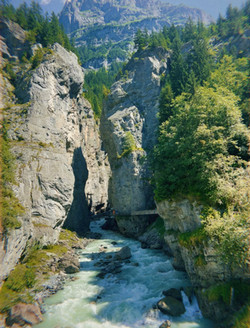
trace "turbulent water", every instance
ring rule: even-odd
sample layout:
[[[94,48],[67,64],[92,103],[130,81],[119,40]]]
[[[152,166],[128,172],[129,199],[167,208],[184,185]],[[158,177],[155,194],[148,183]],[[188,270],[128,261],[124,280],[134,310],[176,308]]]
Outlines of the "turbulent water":
[[[104,221],[96,221],[91,223],[91,231],[102,233],[102,239],[91,242],[80,256],[81,270],[76,276],[77,280],[67,283],[64,289],[46,300],[45,307],[46,311],[44,322],[36,326],[36,328],[138,328],[157,328],[167,319],[171,320],[173,328],[210,328],[214,327],[212,323],[202,318],[195,298],[190,305],[188,298],[183,295],[183,300],[187,311],[180,318],[174,318],[164,315],[158,310],[153,310],[153,305],[162,298],[162,291],[171,288],[180,288],[190,284],[185,274],[174,270],[171,263],[171,259],[160,251],[146,249],[142,249],[139,242],[125,238],[118,234],[108,231],[103,231],[99,228]],[[116,251],[126,245],[130,247],[132,255],[130,262],[123,265],[121,274],[107,274],[104,279],[97,278],[98,268],[95,264],[98,260],[98,254],[105,246],[107,255]]]

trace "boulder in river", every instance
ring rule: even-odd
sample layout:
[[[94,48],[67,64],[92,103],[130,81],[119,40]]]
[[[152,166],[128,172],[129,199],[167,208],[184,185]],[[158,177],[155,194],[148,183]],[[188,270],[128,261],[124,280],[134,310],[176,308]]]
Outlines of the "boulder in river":
[[[159,301],[157,304],[158,307],[161,312],[168,315],[174,316],[178,316],[182,315],[185,311],[185,308],[182,301],[176,299],[170,296],[167,296]]]
[[[6,322],[8,326],[12,326],[15,324],[22,326],[27,325],[34,325],[39,323],[43,320],[40,308],[37,304],[32,304],[18,303],[10,309],[9,314],[6,320]]]
[[[123,247],[114,255],[114,260],[122,260],[129,259],[131,256],[131,251],[129,247],[127,246]]]
[[[79,272],[80,266],[79,260],[77,256],[73,253],[67,252],[69,253],[64,254],[64,255],[59,261],[58,265],[59,269],[64,271],[64,272],[68,274],[72,274],[78,272]]]
[[[167,297],[168,296],[170,296],[176,299],[177,300],[182,301],[182,298],[181,291],[175,288],[170,288],[172,289],[169,289],[165,291],[163,291],[163,295]]]
[[[171,322],[168,320],[167,320],[162,324],[161,325],[159,328],[170,328],[171,326]]]

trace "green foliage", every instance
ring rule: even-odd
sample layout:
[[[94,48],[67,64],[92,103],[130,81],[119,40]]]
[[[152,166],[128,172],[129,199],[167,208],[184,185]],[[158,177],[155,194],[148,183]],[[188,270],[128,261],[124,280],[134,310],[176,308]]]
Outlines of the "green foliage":
[[[11,290],[18,292],[22,291],[26,288],[31,288],[34,286],[35,282],[35,273],[33,268],[28,267],[24,264],[20,264],[15,267],[15,268],[10,274],[7,280],[6,281],[6,287]]]
[[[77,52],[72,44],[71,44],[58,19],[54,12],[49,17],[46,13],[46,16],[43,15],[42,10],[38,2],[32,0],[29,6],[24,2],[16,9],[6,0],[1,0],[0,5],[0,17],[2,13],[2,15],[7,18],[19,24],[23,29],[27,30],[27,40],[33,43],[39,42],[44,46],[42,47],[47,47],[57,42],[67,49],[73,51],[77,54]]]
[[[71,247],[78,241],[78,237],[77,237],[76,233],[66,229],[62,229],[64,230],[61,230],[59,240],[62,241],[67,241],[67,244]]]
[[[187,90],[187,85],[173,65],[172,77],[166,81],[160,96],[160,121],[159,142],[155,149],[153,163],[154,171],[155,195],[157,200],[178,198],[179,196],[194,197],[205,204],[210,204],[221,211],[212,210],[204,211],[203,234],[212,241],[222,261],[231,267],[247,267],[250,258],[249,247],[250,212],[249,177],[247,162],[249,158],[249,131],[241,119],[243,115],[245,123],[249,122],[249,94],[245,91],[249,89],[249,61],[245,58],[234,59],[226,54],[217,64],[216,69],[208,74],[203,75],[203,70],[194,72],[194,79],[189,76],[191,88]],[[190,247],[200,241],[195,232],[180,235],[179,240],[184,247]],[[187,58],[189,62],[186,66],[195,69],[190,58],[193,54],[192,52]],[[178,55],[178,40],[172,40],[176,50],[175,54]],[[174,88],[175,93],[183,93],[175,99],[170,92]],[[181,59],[177,56],[176,61],[181,65]],[[197,65],[197,60],[193,60],[194,64]],[[182,92],[189,91],[188,95]],[[197,85],[203,83],[203,87]],[[174,84],[171,79],[175,79]],[[200,67],[204,66],[205,62]]]
[[[127,48],[129,44],[129,41],[124,41],[116,43],[112,43],[110,42],[99,45],[93,45],[91,44],[91,40],[88,40],[90,44],[81,46],[77,48],[79,55],[81,61],[83,65],[88,62],[97,60],[98,61],[104,61],[105,58],[109,62],[114,62],[118,57],[121,61],[125,61],[127,57]]]
[[[221,258],[221,260],[232,268],[241,266],[247,270],[249,263],[250,256],[249,239],[250,220],[249,215],[250,211],[249,196],[245,208],[236,210],[230,209],[222,214],[214,209],[210,209],[203,218],[204,228],[207,235],[216,247],[217,252]],[[244,190],[247,194],[248,191]]]
[[[13,271],[12,271],[0,290],[0,312],[2,313],[7,311],[13,306],[19,302],[32,302],[32,297],[28,290],[35,286],[36,281],[36,277],[34,268],[26,266],[25,264],[18,264]]]
[[[7,62],[4,68],[4,70],[7,74],[8,78],[12,84],[14,84],[16,80],[16,73],[15,73],[13,68],[13,64],[9,62]]]
[[[241,305],[249,301],[250,295],[250,285],[242,282],[240,281],[234,280],[236,281],[230,281],[225,283],[221,283],[214,286],[212,286],[208,289],[207,289],[205,293],[208,298],[209,302],[216,302],[221,301],[228,305],[233,304],[237,304],[237,306]]]
[[[5,232],[8,232],[9,230],[16,229],[21,227],[21,223],[19,221],[17,217],[24,213],[24,209],[21,205],[18,200],[15,196],[11,188],[11,184],[15,184],[15,159],[12,153],[11,154],[10,146],[7,134],[7,125],[5,121],[3,121],[2,135],[1,142],[1,161],[2,177],[1,175],[2,183],[2,199],[1,206],[2,224]]]
[[[187,194],[199,196],[207,203],[226,205],[235,200],[238,193],[235,188],[236,181],[245,174],[245,161],[249,158],[248,151],[249,133],[245,125],[241,123],[241,111],[238,105],[238,99],[235,93],[242,94],[244,89],[247,77],[246,72],[246,61],[241,59],[230,65],[230,57],[225,57],[218,65],[217,69],[212,73],[208,83],[203,87],[197,87],[194,96],[183,94],[172,101],[170,106],[166,102],[165,107],[169,109],[167,121],[162,123],[160,130],[159,143],[156,147],[154,160],[156,187],[156,198],[159,200],[181,194]],[[160,114],[164,109],[164,100],[160,106]],[[164,99],[164,91],[161,97]]]
[[[143,49],[148,43],[149,39],[148,31],[146,29],[143,31],[140,30],[142,29],[138,29],[135,35],[134,41],[135,45],[138,49],[139,51]]]
[[[85,82],[83,88],[83,92],[85,97],[89,100],[91,104],[96,118],[100,118],[102,111],[103,101],[108,94],[111,86],[114,82],[117,74],[121,66],[120,64],[115,63],[111,65],[109,70],[102,68],[97,71],[92,71],[88,72],[85,76]]]
[[[28,293],[26,293],[16,292],[10,289],[4,284],[0,292],[0,313],[4,313],[8,311],[11,307],[20,302],[24,302],[31,303],[33,300],[32,296]]]
[[[249,328],[250,326],[250,303],[249,303],[242,307],[242,308],[239,312],[234,315],[234,323],[232,327],[233,328]]]
[[[206,265],[207,263],[205,259],[205,258],[204,254],[200,254],[202,255],[198,255],[195,259],[195,262],[194,263],[196,267],[202,267]]]
[[[35,54],[31,59],[32,67],[32,69],[34,69],[40,65],[43,59],[43,56],[44,54],[42,49],[38,49]]]
[[[60,245],[47,245],[49,246],[45,246],[44,249],[45,250],[49,253],[51,253],[55,254],[59,256],[61,256],[67,252],[67,247]]]
[[[21,259],[21,263],[16,266],[4,283],[0,291],[0,313],[6,312],[13,306],[19,302],[33,302],[32,295],[34,295],[34,291],[39,290],[45,279],[47,279],[50,272],[52,259],[55,258],[59,258],[68,251],[68,247],[61,245],[49,245],[43,248],[38,244],[27,245],[27,250]],[[71,246],[69,241],[73,242],[73,234],[65,230],[61,235],[62,240],[67,241],[67,245]]]
[[[121,155],[118,155],[118,159],[122,158],[123,157],[127,156],[132,152],[139,149],[136,146],[136,144],[133,136],[131,132],[130,131],[126,131],[128,132],[125,132],[125,136],[123,138],[123,142],[122,151]]]
[[[216,26],[216,31],[219,35],[220,37],[224,39],[224,38],[231,37],[232,35],[236,36],[237,35],[242,34],[245,29],[249,28],[250,25],[249,20],[250,13],[249,12],[250,3],[249,0],[247,0],[245,4],[242,9],[233,8],[231,4],[229,6],[226,13],[226,18],[219,16]]]
[[[178,238],[180,245],[188,249],[192,249],[194,247],[200,246],[205,242],[207,241],[207,235],[205,231],[203,226],[201,227],[196,229],[196,230],[189,232],[181,233]]]

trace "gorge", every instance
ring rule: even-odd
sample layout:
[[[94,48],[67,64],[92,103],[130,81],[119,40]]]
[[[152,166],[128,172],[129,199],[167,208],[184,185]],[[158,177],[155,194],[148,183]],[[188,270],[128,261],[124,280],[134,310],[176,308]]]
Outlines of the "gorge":
[[[226,173],[219,182],[225,197],[234,184],[246,212],[242,212],[242,223],[238,232],[244,237],[247,232],[248,199],[246,192],[248,188],[247,171],[249,132],[247,125],[247,109],[242,105],[248,98],[242,98],[246,93],[229,93],[236,87],[247,88],[247,64],[244,58],[249,50],[249,29],[224,44],[230,50],[231,44],[236,44],[241,56],[232,63],[228,57],[218,63],[218,67],[212,71],[209,88],[203,80],[199,86],[198,74],[195,84],[195,94],[184,100],[185,95],[177,95],[166,113],[161,106],[161,99],[166,96],[167,84],[174,72],[174,56],[171,48],[141,42],[137,52],[131,57],[106,96],[100,119],[95,116],[90,103],[85,99],[83,87],[85,72],[79,64],[77,56],[56,43],[47,49],[40,44],[30,44],[23,29],[6,18],[1,18],[0,25],[1,29],[2,69],[1,73],[2,117],[2,169],[14,161],[13,168],[15,179],[9,179],[3,169],[2,192],[7,203],[15,206],[3,212],[1,226],[0,252],[2,291],[7,290],[16,293],[18,288],[10,283],[10,278],[16,265],[29,270],[33,251],[42,254],[41,261],[45,261],[53,245],[65,247],[62,237],[62,228],[76,231],[79,236],[89,238],[92,242],[80,251],[80,268],[79,279],[66,284],[65,289],[46,301],[46,320],[37,327],[80,327],[110,327],[114,322],[129,327],[157,327],[168,318],[161,315],[153,307],[165,289],[186,287],[192,284],[203,317],[214,320],[216,327],[236,327],[233,315],[244,310],[249,312],[249,271],[246,264],[232,266],[230,262],[224,262],[218,250],[217,235],[209,239],[209,230],[204,231],[204,213],[207,209],[207,205],[198,192],[191,194],[187,182],[191,174],[182,174],[184,192],[177,194],[174,188],[170,197],[162,197],[162,185],[171,185],[172,172],[179,174],[174,162],[167,162],[164,156],[170,153],[163,138],[168,138],[168,146],[174,144],[171,153],[183,158],[178,146],[183,138],[194,142],[186,153],[194,153],[187,161],[198,161],[200,153],[196,156],[194,148],[207,149],[212,159],[214,154],[209,147],[212,138],[212,149],[223,149],[223,155],[228,155],[222,139],[229,144],[230,156],[224,158],[218,157],[206,167],[201,159],[199,163],[206,173],[214,163],[229,162]],[[133,254],[131,261],[123,265],[120,278],[112,275],[96,282],[98,256],[116,256],[117,248],[128,244]],[[213,323],[200,320],[195,298],[191,305],[184,296],[187,313],[179,319],[170,318],[173,327],[213,327]],[[117,228],[123,235],[137,240],[124,239],[119,235],[108,232],[103,233],[104,240],[98,240],[100,229],[98,221],[90,221],[93,216],[108,216],[107,223],[116,220]],[[218,217],[218,222],[227,222],[221,206],[210,201],[207,218]],[[60,262],[70,251],[64,249],[51,259],[54,274],[60,274]],[[192,66],[192,44],[190,40],[182,46],[182,52]],[[233,79],[230,74],[238,64],[236,74],[237,82],[225,85],[220,73]],[[206,118],[203,108],[212,115],[193,133],[192,127],[196,125],[196,117]],[[73,317],[59,318],[70,305],[67,298],[77,307],[72,310]],[[4,307],[3,328],[13,306],[12,301]],[[231,180],[230,166],[234,157],[243,162],[233,162],[237,180]],[[38,291],[27,278],[27,286],[33,298]],[[158,161],[160,168],[152,164],[152,153],[155,149]],[[67,267],[70,273],[76,272],[78,264],[70,263]],[[101,295],[98,285],[107,284],[106,295]],[[164,175],[164,163],[168,163],[170,174]],[[187,123],[190,118],[192,124],[178,127],[175,122]],[[241,96],[242,117],[236,104]],[[222,49],[221,45],[213,40],[213,49]],[[193,86],[189,78],[186,90],[190,91]],[[146,278],[142,285],[138,285],[144,273]],[[196,106],[196,115],[192,116],[192,106]],[[72,293],[83,288],[76,298]],[[151,275],[157,277],[151,287]],[[137,298],[141,308],[135,310]],[[130,285],[129,281],[133,276],[135,285]],[[15,323],[8,324],[8,319],[6,326],[17,327]],[[234,237],[234,230],[230,230],[228,235]],[[219,176],[221,166],[215,166]],[[29,60],[22,60],[25,52]],[[35,61],[37,54],[41,54],[39,61]],[[215,142],[211,135],[219,136]],[[84,298],[83,304],[77,297]],[[128,301],[121,303],[121,297]],[[190,323],[195,316],[196,323]],[[216,197],[223,199],[219,192]],[[210,110],[211,101],[214,111]]]

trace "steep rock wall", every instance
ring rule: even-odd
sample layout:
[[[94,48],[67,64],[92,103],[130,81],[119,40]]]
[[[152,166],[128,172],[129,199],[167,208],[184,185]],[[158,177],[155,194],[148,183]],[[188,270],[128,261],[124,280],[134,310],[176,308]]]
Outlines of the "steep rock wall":
[[[109,156],[112,172],[109,188],[109,197],[112,207],[116,210],[119,215],[131,215],[134,211],[149,209],[155,207],[153,199],[152,189],[148,181],[150,175],[147,162],[145,156],[155,144],[156,140],[156,134],[158,123],[157,115],[158,109],[158,100],[160,92],[160,77],[167,69],[167,62],[169,55],[164,49],[160,48],[153,52],[145,51],[140,54],[139,58],[133,58],[126,67],[126,75],[112,86],[111,92],[104,107],[103,115],[101,121],[101,133],[104,144]]]
[[[156,204],[158,213],[163,219],[165,227],[164,239],[174,258],[173,264],[176,269],[180,269],[186,271],[193,285],[196,289],[196,293],[203,315],[221,323],[225,320],[227,320],[236,308],[236,304],[230,303],[226,303],[221,299],[209,299],[207,290],[216,285],[222,285],[233,280],[237,279],[243,282],[249,281],[249,272],[242,268],[234,269],[224,263],[215,248],[213,241],[201,236],[198,231],[192,238],[183,239],[181,233],[192,233],[201,227],[201,218],[202,206],[196,202],[185,199],[178,201],[170,201],[166,200]]]
[[[73,53],[69,53],[59,45],[55,44],[52,49],[40,66],[34,70],[29,70],[16,89],[16,93],[24,105],[13,105],[4,113],[10,124],[8,134],[11,141],[11,149],[17,160],[16,178],[17,184],[13,186],[16,195],[25,209],[25,213],[20,219],[22,227],[2,236],[0,243],[1,270],[1,280],[5,277],[17,262],[28,243],[38,242],[43,245],[53,244],[57,241],[61,227],[64,226],[75,230],[81,234],[88,230],[89,222],[89,209],[100,204],[105,207],[107,203],[107,187],[109,176],[109,168],[105,154],[101,149],[101,143],[95,123],[93,113],[90,105],[81,95],[84,78],[82,70],[78,63],[77,58]],[[87,191],[94,194],[91,204],[87,202],[85,187],[87,181]],[[101,168],[96,175],[97,169]],[[87,180],[91,176],[91,181]]]

